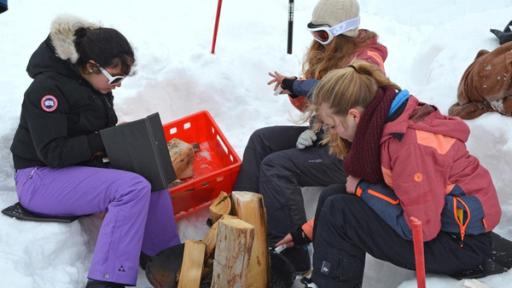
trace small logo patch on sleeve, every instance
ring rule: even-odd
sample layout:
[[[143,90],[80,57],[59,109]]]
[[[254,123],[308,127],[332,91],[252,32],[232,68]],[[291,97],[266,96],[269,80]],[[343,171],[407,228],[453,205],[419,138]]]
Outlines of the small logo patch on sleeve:
[[[41,107],[44,111],[48,112],[52,112],[56,110],[58,106],[58,101],[56,97],[52,95],[45,95],[41,100]]]

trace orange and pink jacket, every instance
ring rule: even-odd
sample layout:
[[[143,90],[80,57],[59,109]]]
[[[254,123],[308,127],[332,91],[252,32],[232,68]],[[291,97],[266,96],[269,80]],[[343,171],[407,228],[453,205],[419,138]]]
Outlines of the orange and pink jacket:
[[[489,173],[467,149],[465,143],[468,139],[470,131],[467,125],[460,119],[443,115],[436,110],[417,123],[411,120],[411,113],[421,105],[415,97],[410,96],[405,108],[399,117],[385,125],[381,142],[381,164],[385,182],[392,189],[390,196],[366,193],[366,198],[372,196],[390,204],[398,204],[403,212],[403,220],[408,224],[408,218],[412,216],[422,221],[424,241],[434,239],[441,230],[449,232],[459,233],[463,241],[465,234],[478,234],[492,230],[499,222],[501,211],[496,191]],[[372,192],[371,185],[367,185],[366,192]],[[356,193],[362,196],[361,186]]]
[[[500,220],[501,210],[496,191],[489,173],[467,149],[465,143],[468,139],[470,130],[467,125],[459,118],[442,115],[436,110],[418,122],[411,120],[411,114],[422,105],[415,97],[410,96],[399,117],[385,125],[380,143],[381,151],[381,167],[385,183],[376,184],[360,181],[357,186],[355,194],[368,204],[375,212],[403,238],[410,240],[412,236],[408,218],[415,217],[421,221],[424,241],[432,240],[442,231],[459,235],[463,242],[465,235],[476,235],[493,230]],[[312,240],[313,222],[309,221],[301,227]]]

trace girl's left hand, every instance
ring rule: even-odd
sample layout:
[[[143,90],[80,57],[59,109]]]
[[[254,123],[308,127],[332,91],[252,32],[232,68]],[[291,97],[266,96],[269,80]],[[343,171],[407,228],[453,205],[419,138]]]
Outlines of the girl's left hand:
[[[354,176],[349,175],[346,180],[346,192],[350,194],[354,194],[355,192],[356,187],[360,180],[360,178],[352,177]]]
[[[290,79],[295,77],[288,77],[283,75],[276,71],[272,72],[274,73],[270,72],[269,71],[268,75],[271,76],[271,80],[266,83],[269,85],[274,85],[274,91],[278,94],[291,94],[290,91],[286,90],[283,90],[281,86],[284,79],[288,78]]]

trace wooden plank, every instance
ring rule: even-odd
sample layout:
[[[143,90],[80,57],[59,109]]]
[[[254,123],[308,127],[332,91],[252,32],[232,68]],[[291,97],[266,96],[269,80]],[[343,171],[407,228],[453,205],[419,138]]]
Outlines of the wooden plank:
[[[230,214],[232,207],[232,203],[231,199],[227,193],[223,191],[221,191],[218,196],[212,203],[209,207],[209,212],[210,214],[209,219],[210,219],[212,224],[213,224],[219,220],[223,215],[227,215]]]
[[[206,245],[202,241],[186,240],[185,245],[183,260],[179,277],[178,288],[199,288],[200,286],[204,263],[205,257],[205,253]]]
[[[215,249],[217,238],[217,236],[219,221],[216,221],[212,226],[203,240],[203,241],[206,245],[206,254],[205,258],[208,259],[213,256]],[[229,215],[225,215],[221,217],[221,221],[223,219],[237,219],[237,217]]]
[[[255,237],[251,252],[250,261],[246,277],[247,277],[247,288],[267,288],[269,283],[269,258],[267,241],[266,216],[262,195],[256,193],[250,192],[234,191],[231,196],[233,201],[234,213],[242,220],[254,226],[255,230]]]

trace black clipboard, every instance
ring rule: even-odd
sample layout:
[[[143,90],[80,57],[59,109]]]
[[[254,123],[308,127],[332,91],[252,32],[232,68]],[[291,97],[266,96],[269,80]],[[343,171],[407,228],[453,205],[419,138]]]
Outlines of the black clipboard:
[[[169,184],[176,179],[176,177],[165,139],[161,120],[158,113],[154,113],[144,118],[101,130],[100,134],[105,147],[106,153],[112,168],[130,171],[137,173],[144,177],[151,183],[152,191],[157,191],[168,188]]]

